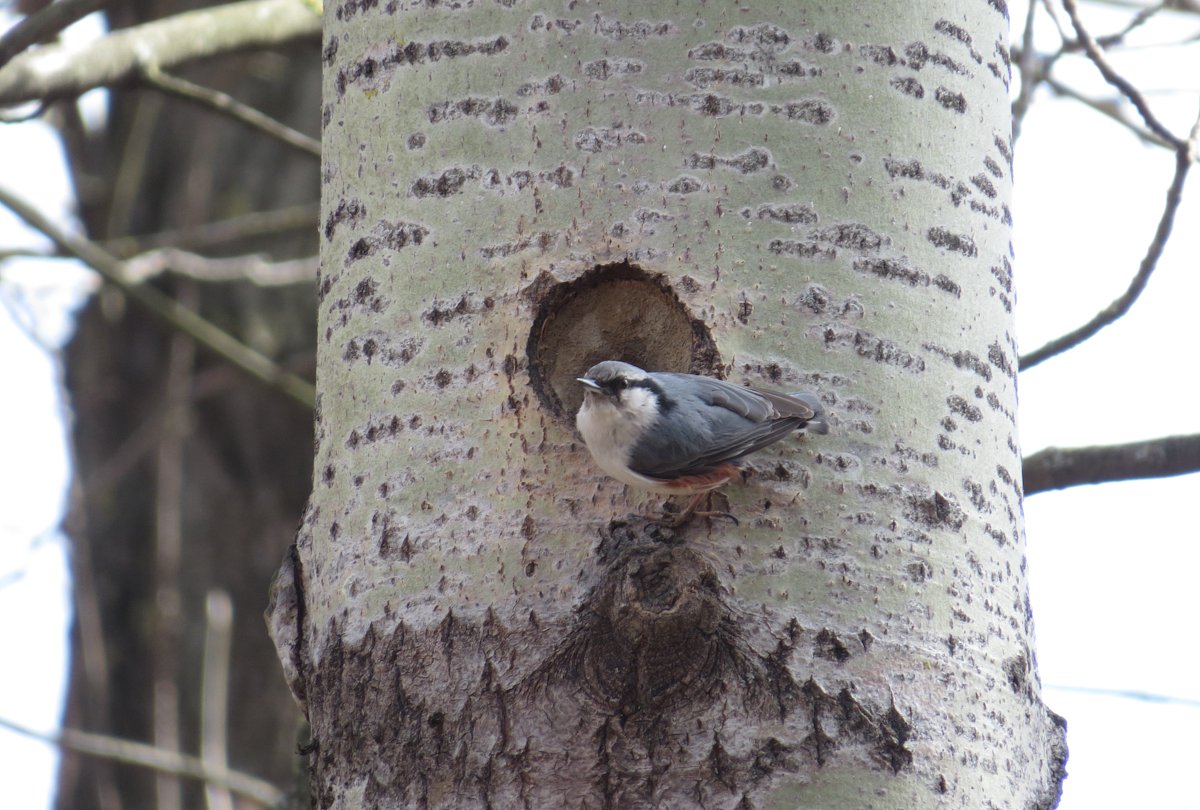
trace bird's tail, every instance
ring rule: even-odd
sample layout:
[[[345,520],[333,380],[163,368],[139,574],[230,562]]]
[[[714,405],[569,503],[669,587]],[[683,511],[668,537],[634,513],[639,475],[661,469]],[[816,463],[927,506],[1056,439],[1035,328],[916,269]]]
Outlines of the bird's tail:
[[[827,434],[829,430],[826,411],[821,401],[815,394],[808,392],[793,392],[790,396],[803,402],[814,411],[814,417],[807,422],[804,427],[809,432],[820,434]]]

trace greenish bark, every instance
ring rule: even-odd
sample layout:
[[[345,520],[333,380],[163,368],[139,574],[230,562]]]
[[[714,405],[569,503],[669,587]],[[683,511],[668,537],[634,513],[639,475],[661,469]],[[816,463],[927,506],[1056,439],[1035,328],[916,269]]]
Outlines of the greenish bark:
[[[878,4],[868,12],[834,4],[650,3],[625,11],[544,4],[329,6],[326,31],[324,217],[318,366],[319,412],[314,488],[293,559],[278,582],[272,628],[295,693],[305,702],[314,733],[314,792],[322,806],[820,807],[1053,806],[1066,754],[1058,721],[1041,703],[1024,571],[1011,304],[1007,23],[1001,3]],[[653,502],[599,475],[572,427],[573,377],[606,355],[660,368],[699,369],[763,387],[818,390],[832,415],[831,435],[784,442],[761,454],[749,482],[727,492],[740,523],[697,521],[674,533],[627,515]]]

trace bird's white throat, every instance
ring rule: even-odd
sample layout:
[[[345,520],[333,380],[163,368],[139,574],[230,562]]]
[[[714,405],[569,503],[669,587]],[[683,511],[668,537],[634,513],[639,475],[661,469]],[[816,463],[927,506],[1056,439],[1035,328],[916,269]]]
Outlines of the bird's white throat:
[[[653,422],[657,415],[657,398],[653,392],[641,386],[631,386],[621,392],[619,404],[603,394],[588,393],[576,417],[577,427],[597,464],[609,475],[631,486],[658,491],[663,490],[662,484],[632,471],[628,465],[634,446],[641,435]]]

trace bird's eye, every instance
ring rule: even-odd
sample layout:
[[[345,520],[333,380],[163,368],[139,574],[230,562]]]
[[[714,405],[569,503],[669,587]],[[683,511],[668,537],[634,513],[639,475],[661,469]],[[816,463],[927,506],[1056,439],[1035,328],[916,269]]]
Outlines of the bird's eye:
[[[614,390],[618,391],[623,390],[628,386],[628,380],[622,377],[618,377],[612,382],[612,386]]]

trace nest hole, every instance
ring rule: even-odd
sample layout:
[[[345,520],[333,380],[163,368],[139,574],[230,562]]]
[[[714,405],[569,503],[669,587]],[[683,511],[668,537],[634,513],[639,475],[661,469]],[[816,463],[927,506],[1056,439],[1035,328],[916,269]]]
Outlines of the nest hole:
[[[526,348],[532,385],[544,407],[564,419],[573,414],[582,401],[583,389],[575,380],[597,362],[610,359],[621,360],[652,371],[678,371],[714,375],[721,371],[720,357],[708,326],[692,315],[663,274],[649,274],[636,265],[626,261],[596,266],[572,281],[551,283],[536,293],[537,312]]]

